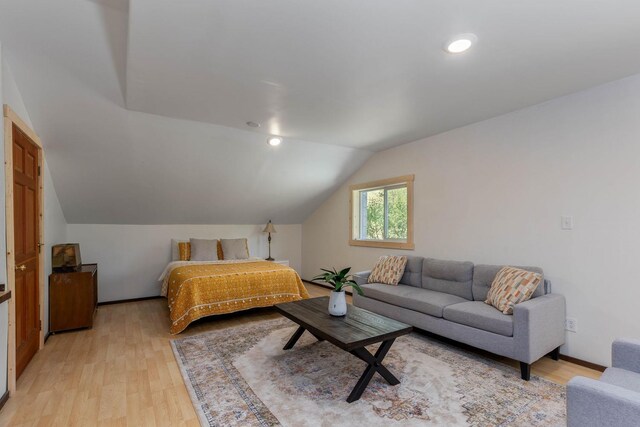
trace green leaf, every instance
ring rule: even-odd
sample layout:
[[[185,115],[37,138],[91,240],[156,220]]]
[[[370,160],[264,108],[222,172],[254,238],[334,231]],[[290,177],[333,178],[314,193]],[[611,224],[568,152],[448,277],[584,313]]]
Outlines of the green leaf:
[[[352,276],[348,274],[352,267],[348,267],[343,269],[339,272],[335,268],[332,270],[322,268],[320,269],[326,273],[316,276],[311,280],[321,280],[327,283],[331,284],[336,292],[342,291],[345,287],[352,286],[357,286],[356,282],[352,280]]]
[[[363,296],[364,294],[363,290],[362,289],[356,282],[351,282],[353,283],[346,283],[345,282],[344,287],[352,287],[352,289],[356,291],[359,295]]]

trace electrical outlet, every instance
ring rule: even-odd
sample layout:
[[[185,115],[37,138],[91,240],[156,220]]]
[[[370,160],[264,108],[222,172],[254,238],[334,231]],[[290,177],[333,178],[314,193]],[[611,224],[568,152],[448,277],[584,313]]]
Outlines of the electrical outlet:
[[[577,319],[573,318],[566,318],[565,323],[565,328],[567,331],[577,333],[577,329],[578,327],[577,323]]]
[[[561,229],[564,230],[572,230],[573,228],[573,217],[571,216],[562,216],[561,219]]]

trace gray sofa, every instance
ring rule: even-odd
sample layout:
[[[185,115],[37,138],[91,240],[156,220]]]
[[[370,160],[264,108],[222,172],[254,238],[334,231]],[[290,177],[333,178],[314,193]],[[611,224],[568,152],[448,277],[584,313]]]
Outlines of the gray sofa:
[[[538,287],[530,300],[515,306],[513,315],[506,315],[484,302],[492,282],[502,265],[475,265],[470,262],[449,261],[409,256],[406,268],[399,285],[395,286],[376,283],[367,283],[370,270],[354,274],[354,280],[364,289],[364,297],[354,293],[353,300],[354,305],[412,325],[420,329],[519,361],[523,380],[529,380],[531,363],[550,353],[557,361],[560,346],[565,343],[565,300],[563,296],[550,293],[550,284],[546,281]],[[543,274],[542,269],[535,267],[520,267],[527,270]]]
[[[615,340],[612,346],[612,367],[605,370],[599,381],[583,377],[575,377],[567,384],[567,423],[569,427],[590,427],[603,426],[628,427],[640,425],[640,340]]]

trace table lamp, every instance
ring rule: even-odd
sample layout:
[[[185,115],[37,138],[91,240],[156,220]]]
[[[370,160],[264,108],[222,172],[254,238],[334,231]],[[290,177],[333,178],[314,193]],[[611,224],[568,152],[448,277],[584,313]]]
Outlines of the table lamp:
[[[268,240],[269,254],[268,258],[265,259],[269,261],[274,261],[274,258],[271,257],[271,233],[276,233],[276,230],[271,221],[270,219],[263,231],[264,233],[268,233]]]

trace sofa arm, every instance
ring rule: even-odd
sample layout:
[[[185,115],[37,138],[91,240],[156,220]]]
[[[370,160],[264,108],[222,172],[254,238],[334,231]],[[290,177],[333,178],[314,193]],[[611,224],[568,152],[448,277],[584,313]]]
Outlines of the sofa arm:
[[[565,332],[564,328],[566,304],[564,296],[556,294],[549,294],[537,297],[522,303],[515,305],[513,314],[514,318],[514,346],[516,359],[529,364],[537,360],[565,343]]]
[[[361,286],[362,285],[367,284],[369,275],[371,274],[371,270],[367,270],[369,271],[364,271],[355,273],[352,275],[354,280],[357,284]]]
[[[620,387],[584,377],[574,377],[567,385],[567,427],[616,426],[625,427],[637,426],[640,419],[640,393]]]
[[[624,339],[616,339],[612,345],[612,366],[618,368],[639,373],[640,373],[640,340]]]

